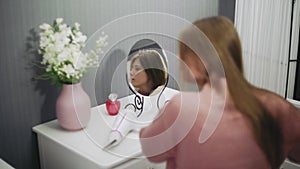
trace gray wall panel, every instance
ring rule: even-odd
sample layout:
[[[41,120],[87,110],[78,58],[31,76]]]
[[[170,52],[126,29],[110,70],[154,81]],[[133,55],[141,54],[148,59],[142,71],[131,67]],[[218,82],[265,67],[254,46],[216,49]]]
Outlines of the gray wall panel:
[[[227,16],[229,18],[234,22],[235,14],[235,6],[236,0],[219,0],[219,15]]]

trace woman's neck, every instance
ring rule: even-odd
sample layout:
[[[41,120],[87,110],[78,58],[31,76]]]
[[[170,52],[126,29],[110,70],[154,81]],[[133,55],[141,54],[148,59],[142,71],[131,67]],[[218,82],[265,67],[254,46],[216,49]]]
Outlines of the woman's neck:
[[[224,90],[228,90],[227,85],[227,83],[226,78],[220,78],[218,79],[213,80],[211,78],[210,81],[206,81],[205,83],[201,85],[201,88],[209,88],[217,91],[218,92],[223,92]]]
[[[220,98],[220,100],[226,100],[227,103],[231,102],[229,91],[227,85],[227,83],[226,78],[220,78],[218,79],[213,81],[213,83],[210,82],[212,81],[209,81],[202,86],[202,90],[209,92],[214,95],[214,97]]]
[[[147,84],[143,86],[140,88],[139,89],[139,93],[143,95],[149,96],[151,94],[152,90],[152,85],[148,83]]]

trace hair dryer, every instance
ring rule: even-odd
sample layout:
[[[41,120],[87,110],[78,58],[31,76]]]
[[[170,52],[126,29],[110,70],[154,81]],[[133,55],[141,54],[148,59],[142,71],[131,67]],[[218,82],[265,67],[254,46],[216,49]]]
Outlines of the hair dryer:
[[[138,133],[141,128],[141,126],[138,126],[135,121],[137,120],[137,117],[135,112],[131,110],[127,109],[124,109],[120,111],[115,120],[113,124],[112,129],[109,135],[107,144],[104,147],[104,149],[111,148],[119,144],[125,137],[128,133],[132,131],[137,131]]]

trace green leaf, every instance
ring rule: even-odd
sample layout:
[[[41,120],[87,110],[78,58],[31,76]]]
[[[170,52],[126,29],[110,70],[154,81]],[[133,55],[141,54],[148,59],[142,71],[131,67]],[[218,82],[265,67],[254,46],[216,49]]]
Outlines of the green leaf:
[[[55,85],[57,82],[57,78],[58,80],[57,76],[53,76],[51,80],[51,85]]]
[[[46,72],[40,76],[43,78],[48,78],[52,76],[52,73],[50,72]]]

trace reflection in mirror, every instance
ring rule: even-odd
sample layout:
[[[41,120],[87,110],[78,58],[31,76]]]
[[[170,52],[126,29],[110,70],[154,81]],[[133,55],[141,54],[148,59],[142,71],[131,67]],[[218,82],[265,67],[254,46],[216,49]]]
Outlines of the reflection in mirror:
[[[144,39],[135,43],[131,49],[128,58],[127,70],[127,74],[129,86],[134,93],[138,92],[140,94],[145,96],[149,96],[154,95],[159,93],[163,90],[166,85],[168,77],[167,69],[166,64],[166,59],[163,51],[161,47],[155,42],[149,39]]]

